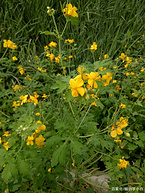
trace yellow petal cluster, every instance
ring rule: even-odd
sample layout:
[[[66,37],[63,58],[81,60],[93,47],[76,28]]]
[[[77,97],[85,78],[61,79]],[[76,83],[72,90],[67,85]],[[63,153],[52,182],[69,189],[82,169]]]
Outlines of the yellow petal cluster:
[[[45,139],[42,135],[38,135],[40,136],[35,139],[35,144],[40,148],[42,148],[44,144],[43,141],[44,143]]]
[[[112,78],[112,73],[108,72],[104,75],[102,75],[102,81],[104,85],[104,86],[108,86]]]
[[[127,161],[124,159],[119,159],[119,161],[120,163],[116,165],[121,169],[128,167],[126,166],[129,165],[129,161]]]
[[[69,82],[71,91],[72,91],[72,96],[74,97],[78,97],[79,93],[82,97],[85,93],[85,90],[82,86],[84,85],[84,81],[82,80],[81,75],[79,75],[73,79],[72,78]]]
[[[10,40],[3,40],[4,44],[3,42],[3,47],[13,49],[17,49],[17,46],[14,44],[16,43],[14,43]]]
[[[76,11],[77,11],[77,9],[74,5],[74,8],[71,3],[70,3],[66,5],[66,8],[65,8],[61,11],[65,13],[65,17],[66,16],[78,17],[78,15]]]
[[[121,117],[119,122],[115,123],[117,124],[112,126],[112,130],[110,134],[112,138],[113,137],[114,138],[118,136],[116,135],[120,135],[123,134],[122,128],[129,126],[128,125],[128,119],[127,119],[123,117]],[[115,130],[114,127],[117,127]]]
[[[13,90],[18,90],[23,88],[18,85],[14,85],[16,86],[12,86]]]
[[[94,43],[92,44],[90,50],[91,48],[91,52],[94,52],[92,51],[97,50],[97,46],[96,42],[92,42]]]

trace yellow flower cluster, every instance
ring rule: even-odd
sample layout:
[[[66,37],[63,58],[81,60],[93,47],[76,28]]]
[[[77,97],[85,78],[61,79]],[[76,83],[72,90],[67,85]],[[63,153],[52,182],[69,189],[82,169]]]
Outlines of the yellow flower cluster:
[[[76,11],[77,11],[77,9],[74,5],[74,8],[71,3],[70,3],[65,6],[67,7],[63,9],[62,12],[66,14],[63,15],[67,16],[78,17],[78,15]]]
[[[69,82],[71,91],[72,91],[72,96],[74,97],[78,97],[79,93],[82,96],[84,96],[85,93],[87,93],[87,89],[98,88],[97,82],[95,81],[102,81],[104,85],[105,86],[109,85],[110,81],[112,78],[112,74],[107,72],[106,75],[102,75],[102,78],[98,72],[92,72],[89,74],[85,73],[87,74],[82,73],[84,72],[84,67],[78,67],[78,72],[81,74],[75,77],[75,78],[70,80]]]
[[[27,145],[32,145],[33,147],[34,143],[33,141],[35,138],[35,144],[40,148],[42,148],[44,144],[43,141],[44,143],[45,139],[42,135],[39,135],[37,138],[37,132],[38,134],[41,130],[45,130],[46,128],[46,127],[44,124],[42,125],[39,127],[38,126],[36,131],[35,129],[35,132],[31,135],[33,136],[28,136],[27,141]],[[38,122],[37,120],[37,124],[41,124],[43,123],[39,120]]]
[[[18,60],[16,56],[13,56],[12,59],[13,61],[17,61]]]
[[[97,50],[97,46],[96,42],[93,42],[93,43],[90,48],[91,50],[92,53],[94,50]]]
[[[17,46],[14,44],[16,43],[14,43],[10,40],[3,40],[4,44],[3,42],[3,47],[13,49],[17,49]]]
[[[34,96],[29,95],[31,96],[28,98],[28,95],[23,95],[25,96],[22,95],[18,98],[21,100],[21,104],[20,101],[13,101],[13,105],[12,106],[16,108],[19,106],[21,105],[19,104],[23,105],[25,103],[30,102],[34,102],[34,105],[38,104],[38,99],[36,99],[40,96],[35,92],[33,92],[34,94]]]
[[[44,71],[42,68],[38,67],[38,70],[42,72],[46,72],[48,70],[44,69]]]
[[[32,78],[28,77],[31,75],[27,74],[28,75],[24,78],[27,79],[30,81],[32,81]]]
[[[12,86],[13,90],[19,90],[23,88],[18,85],[14,85],[16,86]]]
[[[115,124],[113,124],[111,134],[110,132],[111,137],[115,138],[115,136],[116,138],[118,134],[119,135],[123,134],[122,128],[129,126],[128,125],[128,119],[127,119],[123,117],[121,117],[119,122],[118,122]]]
[[[126,107],[126,105],[122,103],[120,105],[121,108],[125,109]]]
[[[2,144],[2,141],[3,141],[3,145],[6,150],[7,150],[7,152],[10,147],[8,144],[8,142],[6,142],[5,138],[2,140],[2,138],[0,136],[0,144]],[[10,131],[4,131],[6,132],[2,135],[5,137],[7,137],[12,135],[8,132]]]
[[[129,165],[129,161],[127,161],[123,158],[121,159],[119,159],[119,161],[120,163],[116,165],[121,169],[128,167],[126,166]]]
[[[67,42],[71,44],[72,43],[74,43],[74,39],[66,39],[65,42],[66,44]]]
[[[49,43],[49,47],[56,47],[57,45],[57,43],[52,41],[52,42]],[[46,48],[46,47],[45,46],[45,48]]]
[[[24,70],[23,67],[19,66],[16,68],[18,68],[21,75],[24,74]]]

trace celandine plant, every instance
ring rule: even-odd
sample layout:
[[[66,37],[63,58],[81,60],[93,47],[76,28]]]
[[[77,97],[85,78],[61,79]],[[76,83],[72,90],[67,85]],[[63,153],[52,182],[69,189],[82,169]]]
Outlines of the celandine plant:
[[[15,45],[11,40],[4,40],[3,45],[4,53],[0,61],[2,67],[0,75],[0,86],[1,90],[0,97],[0,101],[1,105],[0,110],[0,135],[0,188],[1,192],[66,192],[89,191],[94,192],[96,188],[105,188],[88,180],[82,174],[83,172],[96,175],[95,171],[99,170],[100,173],[106,173],[111,177],[109,183],[108,191],[112,192],[112,187],[118,187],[122,188],[131,186],[136,188],[145,187],[145,172],[144,149],[145,133],[144,129],[145,123],[145,77],[144,58],[139,57],[135,59],[127,50],[119,55],[117,59],[111,60],[107,53],[96,61],[97,45],[96,41],[91,42],[88,49],[92,55],[94,62],[92,63],[88,61],[82,64],[75,64],[75,52],[77,48],[75,44],[75,38],[71,38],[63,39],[68,23],[77,24],[78,18],[77,8],[69,3],[64,9],[62,6],[62,12],[65,18],[65,23],[63,31],[59,32],[55,18],[55,10],[47,6],[47,12],[54,22],[55,32],[44,31],[42,34],[54,36],[54,40],[44,47],[44,52],[37,56],[35,48],[32,53],[28,48],[23,48]],[[75,172],[75,179],[73,179],[70,172]],[[70,181],[74,183],[70,187]],[[25,51],[27,54],[24,58]]]

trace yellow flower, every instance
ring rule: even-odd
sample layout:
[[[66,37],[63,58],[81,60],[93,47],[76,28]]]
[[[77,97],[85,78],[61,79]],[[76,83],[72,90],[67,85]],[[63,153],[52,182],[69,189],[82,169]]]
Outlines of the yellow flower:
[[[37,59],[39,57],[37,55],[33,58]]]
[[[42,98],[46,98],[48,96],[45,94],[43,94]]]
[[[0,145],[2,142],[2,140],[0,136]]]
[[[34,93],[34,97],[37,98],[40,96],[36,93],[38,92],[32,92]]]
[[[16,67],[19,69],[20,74],[24,74],[24,69],[20,66]]]
[[[74,159],[72,165],[74,168],[75,164],[75,160]]]
[[[85,89],[82,87],[80,87],[84,85],[84,81],[82,80],[81,75],[79,75],[73,79],[72,78],[69,82],[71,91],[72,91],[72,96],[74,97],[78,97],[78,95],[79,93],[82,97],[85,93]]]
[[[17,45],[16,47],[15,43],[11,42],[13,41],[7,40],[3,40],[4,44],[3,42],[3,47],[7,47],[11,49],[17,49]]]
[[[113,80],[113,83],[117,83],[117,80]]]
[[[124,159],[119,159],[119,161],[120,163],[116,165],[121,169],[128,167],[126,166],[129,165],[129,161],[127,161]]]
[[[126,76],[129,76],[129,73],[126,73]]]
[[[44,48],[44,49],[48,50],[50,48],[46,45]]]
[[[134,93],[131,94],[135,97],[137,97],[139,96]]]
[[[13,90],[17,90],[18,88],[18,90],[23,88],[18,85],[14,85],[16,86],[12,86]]]
[[[134,72],[131,72],[131,75],[134,75]]]
[[[4,142],[3,144],[4,148],[8,151],[8,150],[10,147],[8,144],[8,142]]]
[[[144,72],[144,69],[141,69],[140,72]]]
[[[53,53],[52,52],[49,56],[51,61],[53,61],[54,57],[55,57]]]
[[[18,108],[16,107],[20,106],[20,101],[13,101],[13,103],[12,107]]]
[[[130,59],[128,58],[130,57],[126,57],[127,64],[131,64],[132,60]]]
[[[93,102],[92,104],[93,106],[97,106],[96,102]]]
[[[11,134],[9,134],[9,131],[5,131],[4,135],[2,136],[11,136]]]
[[[50,55],[50,53],[48,52],[46,52],[46,57],[49,57]]]
[[[90,50],[91,48],[91,52],[93,52],[93,50],[97,50],[97,46],[96,42],[92,42],[94,43],[92,44]]]
[[[35,129],[36,133],[38,133],[42,130],[45,130],[46,128],[46,126],[45,125],[41,125],[39,128],[38,126],[36,131]]]
[[[104,56],[104,60],[105,59],[109,57],[108,54],[105,54]]]
[[[16,56],[13,56],[12,59],[13,61],[17,61],[18,60]]]
[[[34,114],[37,116],[40,116],[40,113],[39,112]]]
[[[122,59],[123,59],[127,57],[128,56],[123,53],[120,53],[122,54],[118,57]]]
[[[136,59],[133,61],[137,62],[139,60]]]
[[[88,74],[87,73],[88,83],[92,88],[94,85],[94,88],[98,88],[98,86],[96,82],[96,81],[100,81],[101,78],[98,72],[90,72],[92,73]]]
[[[117,138],[113,140],[116,142],[120,142],[118,143],[121,144],[121,141],[118,136]]]
[[[60,59],[57,57],[55,57],[55,62],[58,63],[60,62]]]
[[[65,43],[69,42],[70,43],[74,43],[74,39],[67,39],[66,38]]]
[[[126,108],[126,105],[122,103],[121,102],[120,107],[122,107],[123,109]]]
[[[122,132],[121,128],[117,128],[117,129],[111,131],[110,135],[112,135],[110,136],[114,138],[117,137],[117,135],[119,135],[123,134],[123,130]]]
[[[80,67],[80,65],[77,70],[80,74],[83,74],[84,70],[85,70],[84,67]]]
[[[57,45],[57,43],[52,41],[52,42],[49,43],[49,47],[56,47]]]
[[[32,136],[28,136],[27,141],[27,145],[33,145],[34,144],[33,140],[34,140],[33,134]]]
[[[74,57],[72,56],[71,54],[68,58],[70,59]]]
[[[49,167],[48,172],[51,173],[51,168],[50,169]]]
[[[43,147],[44,143],[42,143],[46,140],[45,139],[42,135],[39,135],[39,137],[35,139],[35,145],[36,143],[38,147],[41,148]]]
[[[65,16],[68,16],[66,15],[74,17],[78,17],[78,15],[76,11],[77,11],[77,8],[74,6],[73,8],[71,3],[70,2],[69,4],[67,4],[65,9],[64,9],[61,11],[65,13]]]
[[[22,104],[27,102],[27,99],[28,95],[23,96],[22,94],[19,98],[21,101],[22,99],[21,105],[24,105]]]
[[[34,105],[38,104],[38,102],[37,98],[33,97],[35,96],[30,96],[30,100],[34,102]]]
[[[106,70],[106,68],[100,67],[99,70],[102,71]]]
[[[42,123],[39,119],[37,122],[38,125],[39,123],[42,124]]]
[[[125,64],[124,67],[127,68],[128,66],[128,64]]]
[[[115,66],[113,68],[115,69],[119,67]]]
[[[63,75],[59,73],[56,73],[58,74],[56,75],[61,77]]]
[[[123,128],[128,126],[128,119],[127,119],[123,117],[122,118],[121,116],[120,121],[118,125],[118,127],[122,129]]]
[[[108,72],[107,71],[106,75],[102,75],[102,81],[104,85],[104,86],[108,86],[112,78],[112,73]]]

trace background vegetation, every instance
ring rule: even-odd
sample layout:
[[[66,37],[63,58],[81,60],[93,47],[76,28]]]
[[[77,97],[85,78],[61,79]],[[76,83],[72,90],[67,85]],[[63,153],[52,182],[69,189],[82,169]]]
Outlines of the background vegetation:
[[[123,52],[125,44],[129,45],[129,48],[135,48],[137,40],[141,37],[145,30],[145,3],[141,0],[128,0],[124,1],[120,0],[108,0],[106,4],[106,0],[86,0],[82,1],[78,0],[70,0],[69,2],[73,4],[78,8],[79,12],[79,25],[75,27],[70,25],[67,28],[64,35],[64,38],[71,38],[75,39],[75,43],[78,45],[78,49],[76,57],[78,62],[83,62],[86,60],[90,60],[89,45],[94,41],[96,41],[98,45],[98,58],[101,56],[102,52],[108,53],[110,57],[115,57],[119,52]],[[53,7],[56,11],[56,16],[60,32],[62,30],[64,25],[65,19],[61,13],[60,6],[60,2],[62,5],[68,1],[40,0],[33,0],[29,1],[17,0],[2,0],[1,3],[0,17],[1,29],[1,35],[2,39],[10,38],[18,45],[28,45],[30,41],[35,43],[38,53],[42,52],[44,45],[48,44],[52,37],[45,36],[39,33],[42,31],[47,31],[45,30],[53,31],[53,24],[52,22],[46,13],[47,9],[47,6]],[[137,54],[141,55],[144,54],[142,49],[136,51],[136,56]]]

